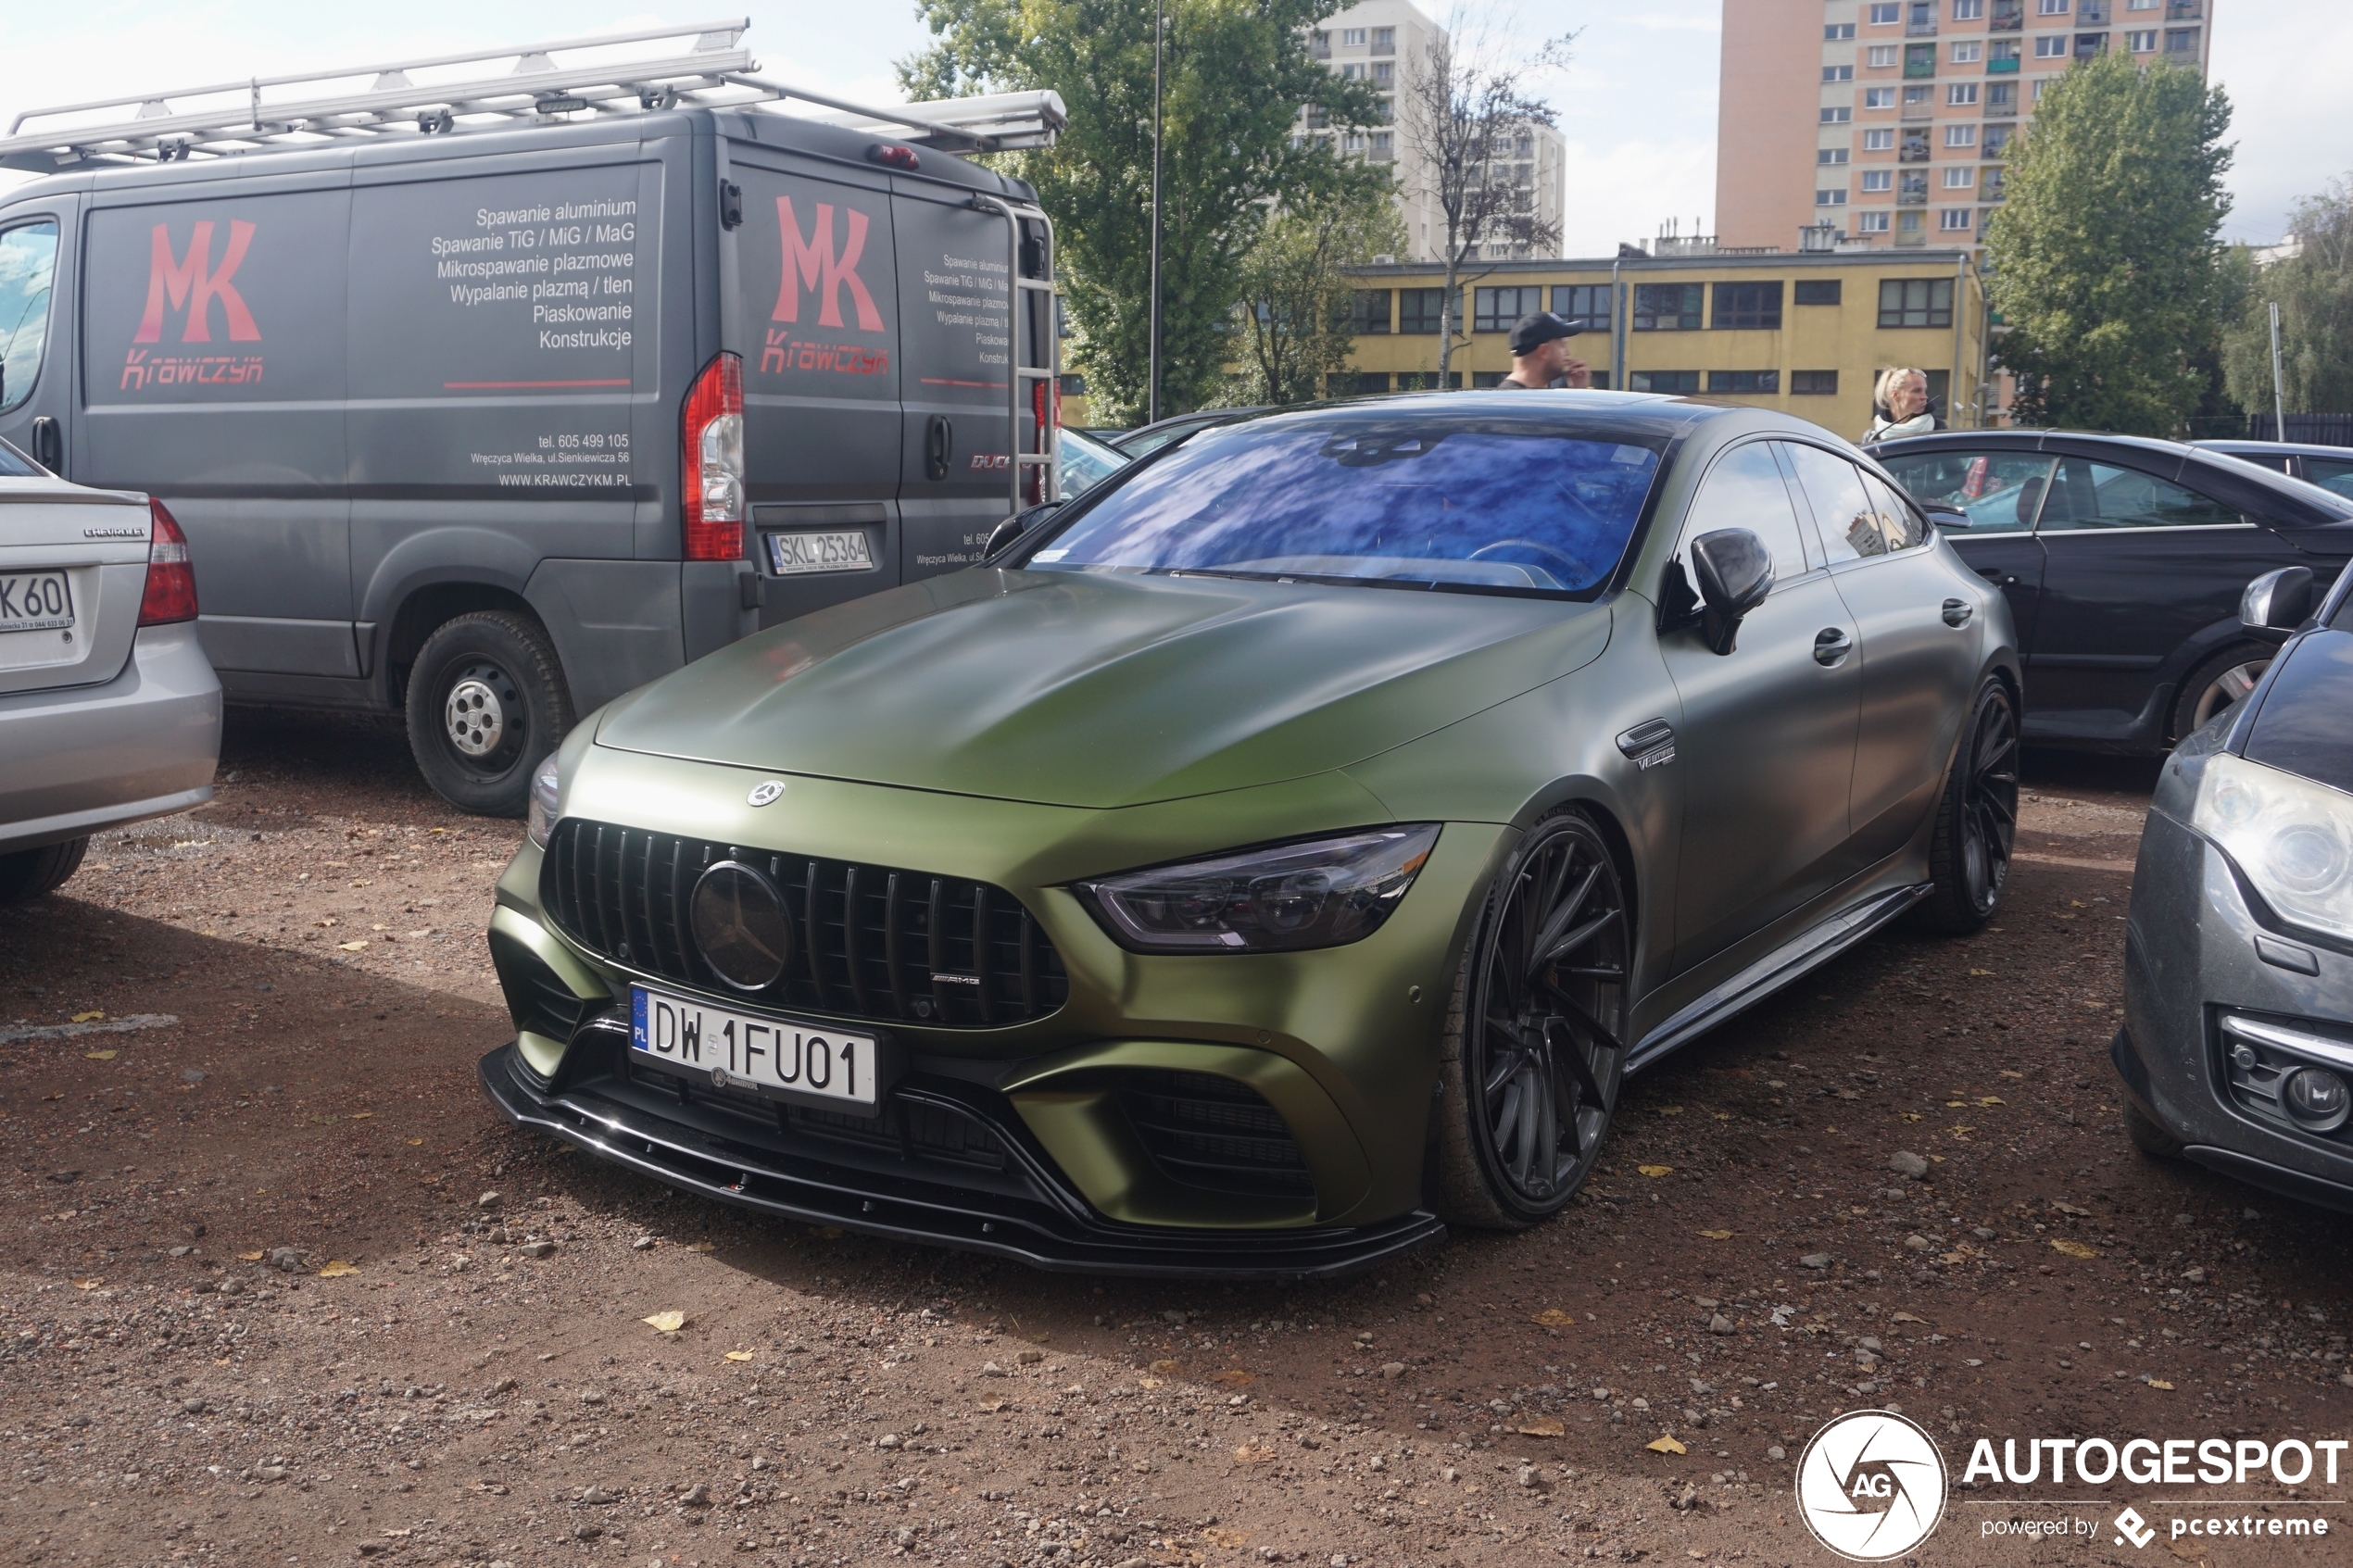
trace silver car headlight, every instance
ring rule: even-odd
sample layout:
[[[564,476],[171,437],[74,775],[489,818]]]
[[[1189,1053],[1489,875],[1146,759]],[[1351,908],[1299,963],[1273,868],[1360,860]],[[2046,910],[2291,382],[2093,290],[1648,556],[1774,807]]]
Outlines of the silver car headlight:
[[[547,847],[558,818],[560,780],[558,752],[551,752],[534,769],[529,795],[527,832],[532,842],[543,849]]]
[[[1267,952],[1334,947],[1360,940],[1378,928],[1398,905],[1422,869],[1440,833],[1438,824],[1409,824],[1257,849],[1078,884],[1078,890],[1113,937],[1129,949],[1146,953]]]
[[[2341,938],[2353,939],[2353,796],[2307,779],[2226,753],[2214,755],[2206,762],[2192,822],[2227,852],[2271,906],[2285,921]]]

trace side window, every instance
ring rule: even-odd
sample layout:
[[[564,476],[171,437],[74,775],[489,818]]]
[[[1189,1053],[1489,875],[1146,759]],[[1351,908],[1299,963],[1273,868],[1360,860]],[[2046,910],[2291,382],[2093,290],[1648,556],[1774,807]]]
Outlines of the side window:
[[[2041,513],[2040,530],[2054,532],[2238,524],[2244,521],[2236,511],[2172,483],[2140,471],[2077,458],[2062,458]]]
[[[1924,519],[1913,506],[1878,477],[1866,470],[1862,476],[1890,553],[1910,549],[1925,544],[1930,536],[1930,529]]]
[[[1818,532],[1831,564],[1890,553],[1887,537],[1879,518],[1879,510],[1864,485],[1862,474],[1850,461],[1818,448],[1793,443],[1787,446],[1814,515]]]
[[[2053,458],[2031,454],[1939,451],[1882,459],[1907,494],[1921,504],[1958,509],[1969,518],[1969,534],[2023,532],[2032,529],[2052,470]]]
[[[1808,566],[1793,500],[1768,443],[1754,442],[1728,452],[1709,470],[1689,510],[1678,544],[1678,556],[1684,556],[1694,537],[1722,529],[1745,528],[1757,535],[1771,551],[1776,583],[1786,583],[1806,574]]]
[[[44,220],[0,232],[0,412],[18,408],[31,395],[43,363],[58,234],[57,222]]]
[[[2309,481],[2341,496],[2353,500],[2353,462],[2310,458],[2306,459]]]

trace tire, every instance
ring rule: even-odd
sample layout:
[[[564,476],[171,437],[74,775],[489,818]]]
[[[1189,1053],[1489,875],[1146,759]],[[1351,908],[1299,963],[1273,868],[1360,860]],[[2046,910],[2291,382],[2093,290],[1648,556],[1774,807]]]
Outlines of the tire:
[[[2173,714],[2171,738],[2175,745],[2222,713],[2227,712],[2251,690],[2275,655],[2275,649],[2257,643],[2230,646],[2201,663],[2183,684]]]
[[[65,884],[82,863],[90,840],[86,837],[0,856],[0,907],[22,905],[30,902]]]
[[[1631,922],[1621,872],[1608,840],[1584,813],[1571,809],[1541,821],[1517,847],[1496,879],[1455,980],[1447,1015],[1428,1186],[1436,1211],[1452,1223],[1477,1229],[1516,1231],[1540,1223],[1563,1208],[1591,1172],[1609,1125],[1623,1077],[1626,976],[1632,947]]]
[[[2183,1141],[2174,1137],[2139,1110],[2130,1099],[2122,1101],[2122,1120],[2125,1131],[2132,1143],[2144,1154],[2154,1159],[2175,1159],[2180,1157],[2185,1146]]]
[[[2020,731],[2016,705],[2005,684],[1990,676],[1980,686],[1937,810],[1930,854],[1932,891],[1919,908],[1919,918],[1931,931],[1948,935],[1970,935],[1985,927],[1996,909],[2008,873],[2018,813]]]
[[[462,614],[438,626],[425,641],[412,667],[407,695],[407,724],[413,755],[424,778],[444,799],[472,815],[518,818],[526,814],[531,768],[563,738],[574,718],[559,660],[543,629],[528,615],[506,609]]]

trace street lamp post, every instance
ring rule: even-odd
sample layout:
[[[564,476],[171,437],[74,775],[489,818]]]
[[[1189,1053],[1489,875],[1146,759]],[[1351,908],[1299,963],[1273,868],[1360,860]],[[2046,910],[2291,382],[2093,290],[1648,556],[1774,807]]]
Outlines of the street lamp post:
[[[1162,335],[1162,194],[1163,69],[1165,26],[1164,0],[1155,0],[1151,201],[1151,220],[1147,423],[1160,420]]]
[[[2275,422],[2274,440],[2284,443],[2287,440],[2284,419],[2281,340],[2281,307],[2276,302],[2271,302],[2268,308],[2271,345],[2271,367],[2274,384]]]

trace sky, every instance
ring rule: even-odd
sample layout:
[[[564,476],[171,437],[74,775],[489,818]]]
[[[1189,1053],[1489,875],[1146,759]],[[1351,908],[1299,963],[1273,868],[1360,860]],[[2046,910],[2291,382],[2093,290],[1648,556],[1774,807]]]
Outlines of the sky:
[[[0,54],[0,127],[24,108],[187,84],[532,43],[664,23],[749,15],[748,42],[768,77],[856,100],[897,101],[893,62],[921,49],[929,38],[910,0],[837,5],[810,0],[658,9],[576,3],[554,33],[553,11],[508,0],[413,0],[387,8],[291,0],[194,0],[161,7],[147,0],[82,0],[73,6],[21,6],[9,22],[9,47]],[[1555,108],[1569,149],[1565,253],[1609,255],[1620,241],[1646,241],[1671,219],[1686,232],[1712,232],[1720,6],[1741,0],[1464,0],[1459,14],[1503,47],[1577,31],[1571,63],[1529,82]],[[2233,99],[2236,165],[2228,181],[2235,203],[2224,237],[2266,244],[2282,237],[2293,200],[2353,173],[2353,139],[2343,132],[2343,83],[2353,76],[2353,6],[2343,0],[2208,0],[2216,25],[2213,76]],[[1454,7],[1424,0],[1424,10],[1443,20]]]

